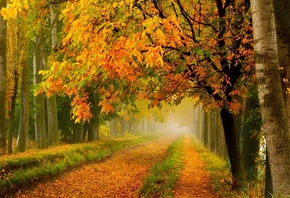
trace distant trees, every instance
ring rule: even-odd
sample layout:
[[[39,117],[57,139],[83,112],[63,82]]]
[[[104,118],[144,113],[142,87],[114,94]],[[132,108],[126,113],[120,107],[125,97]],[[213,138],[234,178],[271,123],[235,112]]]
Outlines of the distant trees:
[[[59,143],[59,134],[57,108],[57,100],[56,95],[52,95],[51,97],[46,98],[47,118],[47,124],[48,144],[49,146],[58,145]],[[50,9],[50,30],[51,50],[51,54],[53,54],[53,52],[57,44],[58,35],[57,26],[59,20],[58,19],[58,15],[59,17],[57,6],[51,6]],[[48,69],[47,66],[46,64],[46,69]]]
[[[18,151],[25,151],[27,140],[28,140],[29,118],[31,113],[35,113],[34,119],[30,119],[30,121],[35,121],[35,129],[38,147],[41,148],[46,148],[48,145],[57,144],[59,137],[54,135],[54,140],[50,139],[49,143],[47,139],[47,127],[46,122],[56,115],[57,110],[55,106],[54,114],[49,112],[51,108],[46,108],[44,95],[35,97],[35,111],[29,111],[29,97],[32,93],[32,90],[29,90],[30,85],[29,66],[33,62],[35,74],[35,83],[40,83],[42,78],[38,73],[40,69],[45,69],[43,67],[46,63],[47,52],[45,48],[49,45],[48,39],[50,34],[46,34],[45,30],[39,35],[39,31],[51,26],[45,22],[49,15],[46,11],[48,10],[43,3],[45,1],[36,1],[32,2],[24,1],[19,2],[15,1],[9,3],[9,7],[4,6],[1,12],[1,19],[3,15],[9,22],[8,30],[17,36],[11,37],[12,33],[9,34],[9,46],[10,46],[8,54],[10,59],[9,70],[12,76],[17,74],[17,78],[10,81],[9,86],[14,85],[14,87],[9,89],[8,101],[6,101],[6,112],[9,112],[9,120],[10,125],[8,129],[9,131],[9,153],[12,152],[12,135],[14,127],[12,126],[17,123],[13,118],[15,113],[12,107],[11,111],[9,106],[14,107],[16,103],[12,103],[12,99],[16,99],[18,90],[17,88],[20,81],[22,86],[19,86],[21,90],[20,120],[19,123],[18,136],[16,145]],[[54,127],[49,137],[54,133],[58,135],[58,129]],[[32,43],[33,58],[29,53],[30,49]],[[56,125],[49,121],[49,125],[48,129]],[[25,9],[30,7],[29,11]],[[27,28],[29,24],[31,28]],[[55,28],[51,29],[55,32]],[[57,117],[52,119],[57,120]],[[12,71],[13,68],[16,72]]]

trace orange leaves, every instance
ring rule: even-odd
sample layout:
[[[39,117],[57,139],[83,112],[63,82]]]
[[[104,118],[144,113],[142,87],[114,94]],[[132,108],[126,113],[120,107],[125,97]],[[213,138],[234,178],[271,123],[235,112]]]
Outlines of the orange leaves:
[[[90,111],[90,104],[87,103],[88,94],[84,94],[83,98],[78,95],[74,97],[71,103],[72,109],[72,118],[75,119],[75,123],[78,123],[82,121],[89,121],[89,120],[92,116],[91,112]]]
[[[238,100],[234,99],[233,100],[229,102],[229,106],[228,108],[230,112],[234,114],[238,114],[243,107],[242,105]]]
[[[188,94],[200,94],[207,104],[216,103],[212,106],[220,106],[232,108],[235,112],[238,108],[234,103],[229,105],[228,96],[242,96],[243,89],[241,81],[250,82],[246,73],[251,71],[251,49],[249,43],[252,37],[244,34],[249,25],[247,16],[243,20],[239,20],[244,16],[234,9],[244,9],[233,6],[225,9],[226,16],[219,16],[218,9],[215,4],[204,1],[196,4],[191,1],[180,2],[183,6],[179,6],[177,2],[159,1],[157,7],[151,0],[141,5],[132,0],[112,1],[114,2],[101,1],[97,4],[91,0],[80,0],[65,4],[61,14],[61,18],[64,25],[63,30],[64,37],[54,59],[50,63],[52,67],[49,73],[45,73],[46,84],[42,84],[46,92],[62,92],[71,97],[77,96],[87,88],[91,88],[102,96],[99,104],[102,108],[102,113],[108,113],[121,103],[127,102],[130,94],[140,94],[144,98],[151,98],[155,104],[162,100],[172,102],[177,101]],[[87,99],[75,98],[73,102],[74,107],[73,114],[82,118],[88,117],[88,106],[84,105]],[[241,72],[245,72],[244,79],[238,78],[233,80],[231,74]],[[232,21],[238,24],[233,27]],[[239,85],[233,84],[239,80]],[[214,101],[217,97],[221,101]],[[83,116],[81,110],[85,112]]]
[[[99,104],[100,107],[101,105],[101,113],[105,113],[106,115],[110,112],[115,112],[115,108],[111,105],[110,100],[102,100]]]

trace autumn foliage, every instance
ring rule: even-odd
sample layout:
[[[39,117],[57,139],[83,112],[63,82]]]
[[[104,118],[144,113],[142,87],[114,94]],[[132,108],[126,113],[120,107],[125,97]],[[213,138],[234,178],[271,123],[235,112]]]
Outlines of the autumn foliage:
[[[100,105],[105,113],[112,111],[122,104],[130,103],[138,93],[141,98],[147,98],[151,100],[153,105],[158,105],[163,100],[172,103],[177,103],[186,96],[198,96],[207,108],[226,108],[235,113],[241,109],[239,98],[245,96],[248,85],[253,82],[253,66],[251,40],[251,25],[247,2],[239,0],[233,2],[229,1],[197,1],[193,0],[185,1],[101,1],[97,3],[90,0],[83,0],[79,1],[54,1],[43,3],[42,8],[46,8],[48,3],[55,4],[62,2],[60,19],[63,23],[61,40],[50,59],[50,69],[43,71],[44,81],[36,93],[44,91],[49,96],[55,93],[68,95],[72,98],[73,114],[77,121],[89,119],[91,114],[87,98],[87,88],[91,88],[101,95]],[[22,10],[28,6],[26,0],[22,5]],[[8,8],[4,13],[12,15]]]

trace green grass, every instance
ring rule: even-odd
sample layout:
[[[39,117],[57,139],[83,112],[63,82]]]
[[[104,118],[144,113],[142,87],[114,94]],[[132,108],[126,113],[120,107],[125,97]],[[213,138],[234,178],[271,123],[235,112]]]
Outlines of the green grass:
[[[222,197],[244,197],[242,192],[239,192],[230,190],[231,186],[231,179],[230,168],[229,163],[219,157],[213,153],[209,151],[200,143],[193,139],[193,143],[195,148],[199,154],[201,158],[205,164],[206,170],[209,173],[211,181],[214,187],[215,192],[221,196]]]
[[[139,192],[140,197],[174,197],[174,188],[176,183],[178,179],[179,173],[183,166],[182,159],[182,149],[181,149],[183,138],[179,137],[177,141],[173,142],[168,149],[166,156],[164,160],[155,164],[150,170],[148,175],[145,180],[142,187]]]
[[[65,171],[81,165],[85,163],[101,161],[112,155],[115,152],[125,147],[136,145],[150,140],[158,138],[160,134],[147,134],[147,135],[111,140],[101,141],[90,143],[74,144],[55,147],[43,150],[37,150],[21,153],[14,155],[2,157],[0,159],[0,196],[6,194],[8,191],[15,190],[23,186],[26,186],[36,181],[48,178],[59,174]]]

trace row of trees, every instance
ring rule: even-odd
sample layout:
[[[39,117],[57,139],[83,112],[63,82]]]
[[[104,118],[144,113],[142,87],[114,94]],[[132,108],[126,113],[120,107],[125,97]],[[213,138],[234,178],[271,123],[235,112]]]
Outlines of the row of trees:
[[[88,141],[93,141],[99,139],[99,128],[101,124],[110,119],[120,116],[125,117],[126,122],[130,123],[139,122],[140,118],[134,118],[133,113],[137,109],[132,105],[128,111],[120,112],[118,116],[116,113],[102,114],[99,106],[100,96],[96,91],[90,88],[86,88],[88,100],[93,114],[89,122],[84,120],[76,122],[71,117],[71,112],[80,111],[84,109],[71,108],[70,103],[77,103],[79,100],[71,100],[69,97],[52,95],[51,97],[45,97],[44,92],[34,96],[34,90],[37,85],[42,82],[41,70],[48,69],[48,62],[49,58],[57,49],[58,40],[61,36],[62,23],[59,19],[60,11],[64,7],[58,3],[43,1],[37,1],[33,2],[25,1],[15,1],[9,2],[9,10],[3,0],[1,15],[1,38],[3,42],[1,42],[3,60],[1,63],[1,112],[1,127],[0,140],[1,155],[13,153],[12,141],[13,137],[17,137],[16,150],[22,152],[26,150],[28,138],[35,140],[38,148],[46,148],[50,146],[58,145],[61,137],[70,142],[83,142],[86,136]],[[138,104],[139,108],[143,110],[141,114],[149,119],[150,116],[160,120],[164,115],[154,110],[145,112],[143,106],[148,103],[144,102],[144,104]],[[116,107],[116,111],[121,110],[121,105]]]
[[[54,144],[57,131],[54,127],[56,113],[49,109],[55,109],[55,93],[70,97],[71,109],[75,121],[80,123],[79,134],[83,133],[83,128],[90,118],[97,127],[101,119],[117,112],[138,98],[151,100],[151,106],[161,106],[161,101],[177,105],[185,97],[198,97],[206,110],[219,110],[233,178],[233,187],[238,188],[246,184],[246,173],[239,136],[241,129],[241,110],[246,109],[251,112],[245,104],[251,104],[248,100],[256,78],[258,79],[258,89],[263,125],[265,132],[275,195],[290,194],[289,169],[289,156],[288,103],[287,86],[287,71],[289,50],[287,15],[288,1],[275,2],[271,1],[225,0],[205,1],[201,0],[151,1],[144,0],[132,1],[100,1],[82,0],[74,2],[64,0],[36,1],[20,1],[14,0],[7,9],[2,9],[2,14],[26,28],[16,44],[22,50],[29,40],[33,48],[34,84],[40,84],[36,91],[37,95],[34,100],[35,112],[35,131],[39,149]],[[7,60],[3,59],[0,72],[1,82],[1,105],[6,104],[6,86],[5,77]],[[6,138],[4,117],[0,117],[2,123],[0,138],[1,152],[5,153]],[[44,92],[50,97],[46,111],[44,107]],[[1,30],[6,33],[5,22],[1,17]],[[17,60],[24,64],[30,61],[19,56]],[[46,127],[45,113],[47,110],[49,123]],[[284,75],[281,79],[279,67],[283,67]],[[1,34],[2,41],[6,38],[5,34]],[[8,97],[9,104],[13,97]],[[27,104],[20,107],[28,108]],[[253,35],[255,41],[253,46]]]

